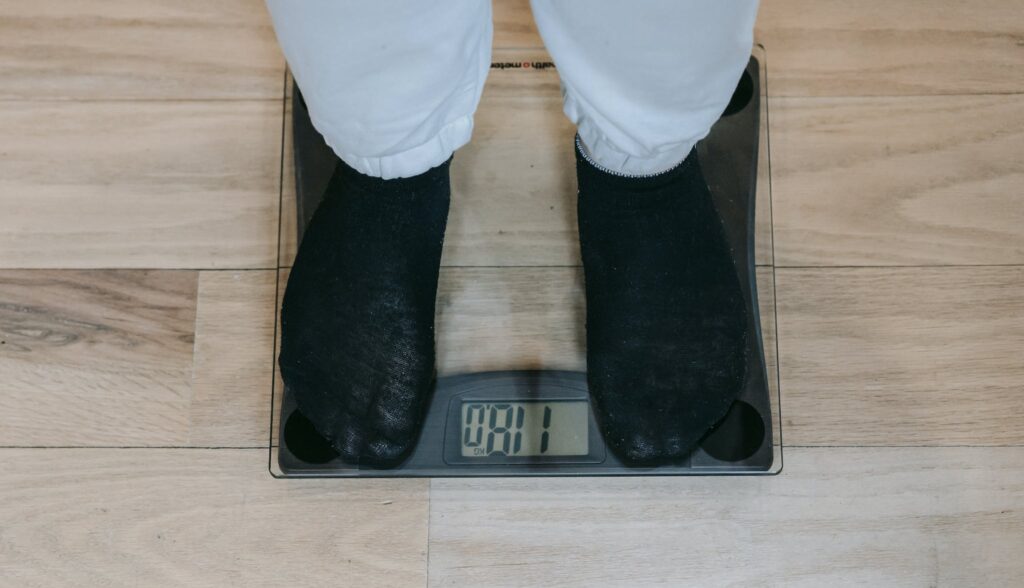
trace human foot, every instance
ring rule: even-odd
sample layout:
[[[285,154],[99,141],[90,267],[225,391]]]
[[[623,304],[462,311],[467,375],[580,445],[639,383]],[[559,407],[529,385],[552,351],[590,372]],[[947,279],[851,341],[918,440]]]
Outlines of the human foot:
[[[408,455],[416,441],[434,378],[434,313],[440,258],[450,198],[449,161],[415,177],[386,180],[365,175],[340,162],[322,201],[307,227],[288,281],[281,312],[282,341],[279,361],[282,377],[304,415],[348,463],[378,467],[393,467]]]
[[[628,177],[615,174],[592,163],[577,138],[576,153],[579,187],[578,218],[586,287],[588,384],[606,442],[626,461],[639,465],[670,463],[686,457],[713,426],[723,418],[740,391],[745,376],[747,317],[746,306],[725,234],[694,151],[676,168],[650,177]]]

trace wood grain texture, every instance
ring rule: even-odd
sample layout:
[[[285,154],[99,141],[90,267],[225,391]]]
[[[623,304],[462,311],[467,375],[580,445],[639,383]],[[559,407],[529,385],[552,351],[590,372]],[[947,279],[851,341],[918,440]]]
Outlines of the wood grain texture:
[[[494,28],[494,39],[493,44],[495,51],[507,49],[542,49],[544,45],[535,24],[529,4],[529,0],[499,0],[492,1]]]
[[[273,270],[229,272],[112,270],[0,270],[0,367],[5,389],[0,398],[0,446],[265,446],[269,419],[276,278]]]
[[[779,347],[785,438],[786,445],[983,445],[1024,444],[1024,413],[1019,409],[1024,388],[1024,311],[1024,267],[795,269],[777,269]]]
[[[228,268],[273,267],[276,259],[280,171],[281,107],[279,102],[113,102],[0,102],[0,209],[0,267],[51,267],[74,268],[132,267],[155,268]]]
[[[1024,21],[1019,0],[857,0],[770,0],[761,3],[756,36],[768,49],[772,96],[871,96],[996,93],[1024,91]]]
[[[0,270],[0,447],[0,537],[0,584],[22,586],[557,585],[1012,586],[1024,575],[1024,419],[1019,408],[1024,388],[1024,201],[1021,196],[1024,144],[1024,27],[1018,0],[769,0],[762,3],[757,35],[768,51],[777,264],[777,276],[786,469],[778,477],[369,481],[271,479],[266,449],[161,449],[153,446],[252,446],[264,444],[274,348],[274,266],[289,266],[294,253],[291,154],[279,178],[282,62],[261,0],[0,1],[0,268],[166,268],[154,270]],[[455,156],[453,202],[438,301],[438,367],[442,373],[523,367],[584,368],[582,288],[575,228],[571,125],[562,114],[556,70],[492,69],[477,118],[474,141]],[[525,0],[497,0],[494,62],[548,61]],[[758,271],[770,382],[776,381],[773,269]],[[757,263],[771,266],[769,209],[759,209]],[[264,268],[268,271],[191,271],[204,268]]]
[[[535,267],[499,267],[495,268],[441,268],[436,307],[437,367],[439,376],[469,372],[514,369],[585,370],[585,307],[582,268],[573,267],[555,268]],[[763,268],[758,271],[759,300],[770,381],[775,381],[775,358],[774,292],[771,269]],[[281,294],[286,288],[288,272],[282,269]]]
[[[507,369],[552,369],[585,370],[585,349],[583,276],[580,268],[447,268],[441,273],[435,322],[438,342],[437,363],[439,375]]]
[[[771,103],[776,264],[818,266],[841,265],[1024,264],[1024,157],[1024,96],[1008,96],[954,96],[882,98],[775,98]]]
[[[171,445],[184,443],[188,437],[188,408],[190,399],[197,274],[191,271],[50,271],[0,271],[0,378],[3,390],[0,394],[0,445],[14,446],[123,445]]]
[[[510,369],[552,369],[585,370],[585,308],[583,273],[581,268],[444,268],[439,285],[436,320],[438,343],[438,370],[441,374]],[[762,321],[766,342],[774,344],[774,303],[771,269],[765,268],[758,272]],[[774,363],[774,354],[767,350],[769,364]]]
[[[859,448],[855,449],[787,449],[785,471],[778,477],[575,479],[432,480],[431,490],[429,586],[552,586],[747,586],[751,585],[806,586],[841,585],[909,586],[1007,586],[1017,584],[1024,569],[1019,553],[1024,547],[1024,517],[1020,497],[1024,491],[1024,448]]]
[[[20,0],[0,0],[0,53],[5,57],[0,63],[0,99],[151,99],[278,98],[284,65],[264,3],[259,0],[61,0],[27,2]]]
[[[576,178],[573,146],[574,126],[562,115],[560,100],[549,100],[487,97],[478,112],[473,141],[456,154],[452,169],[452,202],[443,260],[447,266],[540,265],[576,265],[580,264],[576,220]]]
[[[427,481],[274,480],[267,472],[267,450],[107,449],[19,450],[0,450],[0,468],[4,472],[0,490],[0,562],[4,584],[15,586],[87,585],[92,586],[423,586],[426,578]]]
[[[118,0],[114,2],[56,0],[37,5],[6,0],[0,6],[6,17],[0,27],[0,48],[9,57],[0,73],[8,82],[0,92],[0,98],[276,98],[283,64],[266,10],[259,0],[232,0],[214,3]],[[1015,0],[945,1],[939,10],[928,0],[872,1],[853,4],[840,1],[778,0],[763,3],[758,24],[758,38],[771,49],[778,95],[870,95],[999,92],[1020,91],[1024,60],[1018,45],[1024,27],[1017,16]],[[495,49],[543,48],[526,0],[495,1]]]
[[[447,228],[442,263],[447,266],[506,265],[578,265],[579,259],[575,206],[576,184],[573,144],[574,127],[562,113],[557,72],[532,68],[491,70],[476,116],[472,142],[456,152],[451,169],[452,201]],[[290,117],[287,123],[285,161],[281,264],[289,267],[295,255],[294,184]],[[546,53],[534,51],[501,51],[494,56],[495,61],[520,63],[547,60]]]
[[[189,407],[189,446],[265,446],[267,442],[274,353],[275,301],[276,277],[274,270],[256,271],[203,271],[199,275],[191,401]]]
[[[483,371],[523,369],[541,369],[586,371],[585,332],[585,305],[582,269],[577,267],[524,267],[456,268],[442,268],[439,280],[435,318],[438,376]],[[773,274],[770,268],[759,268],[757,274],[761,322],[774,422],[779,423],[779,411]],[[272,443],[277,443],[280,398],[279,394],[275,399]],[[287,283],[288,270],[283,269],[280,285],[282,296]],[[283,383],[275,367],[275,390],[283,391]],[[781,442],[779,427],[772,429],[776,444]]]

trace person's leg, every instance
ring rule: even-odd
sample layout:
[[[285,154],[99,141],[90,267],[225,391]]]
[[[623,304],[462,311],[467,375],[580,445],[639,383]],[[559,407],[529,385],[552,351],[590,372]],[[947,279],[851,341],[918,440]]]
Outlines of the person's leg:
[[[473,118],[489,70],[493,28],[490,1],[454,2],[443,0],[267,0],[278,41],[309,109],[311,121],[342,160],[361,173],[386,179],[414,176],[440,164],[470,140]]]
[[[722,114],[750,57],[758,0],[730,0],[722,3],[703,0],[644,0],[640,2],[617,2],[613,0],[532,0],[531,5],[540,32],[561,76],[565,114],[577,125],[583,148],[595,162],[615,172],[627,174],[650,174],[665,171],[682,161]]]
[[[726,413],[740,391],[746,373],[746,310],[730,250],[693,148],[725,110],[750,55],[757,0],[649,0],[626,3],[613,0],[531,0],[537,24],[562,78],[565,114],[577,125],[578,214],[587,303],[588,382],[605,438],[614,451],[633,463],[661,463],[682,460]]]
[[[352,464],[389,467],[398,463],[414,448],[434,376],[434,311],[440,259],[450,197],[449,166],[454,150],[469,141],[473,117],[489,67],[492,30],[490,3],[437,0],[390,0],[378,2],[331,0],[268,0],[280,42],[310,111],[311,120],[342,160],[303,236],[289,279],[281,310],[281,375],[302,413],[345,459]]]

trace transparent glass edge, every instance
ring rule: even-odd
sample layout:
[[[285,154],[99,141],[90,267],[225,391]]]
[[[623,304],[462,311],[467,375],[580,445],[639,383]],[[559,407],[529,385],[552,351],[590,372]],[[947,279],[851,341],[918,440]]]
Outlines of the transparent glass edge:
[[[779,366],[776,313],[774,251],[769,265],[760,268],[770,268],[771,284],[758,284],[758,292],[764,292],[769,285],[772,290],[771,321],[774,326],[772,339],[763,341],[763,346],[773,347],[774,375],[769,375],[769,395],[771,406],[773,460],[770,468],[763,472],[755,472],[754,475],[776,475],[782,472],[784,465],[784,452],[781,411],[781,385]],[[769,179],[768,183],[759,182],[757,186],[757,200],[767,196],[770,204],[769,210],[773,210],[771,183],[770,122],[770,109],[768,99],[766,49],[761,43],[755,43],[751,54],[758,60],[760,81],[761,117],[760,127],[763,132],[763,139],[759,141],[758,166],[767,166],[764,177]],[[279,343],[279,330],[275,330],[273,369],[270,428],[268,439],[268,472],[275,478],[292,478],[282,471],[279,464],[278,432],[280,428],[280,409],[283,393],[276,360]],[[282,112],[282,146],[286,143],[291,132],[290,107]],[[277,300],[279,306],[283,282],[281,274],[285,271],[282,258],[283,246],[278,246],[278,271],[279,289]],[[291,74],[286,71],[285,95],[286,107],[291,100]],[[283,230],[282,223],[293,216],[284,214],[283,209],[279,217],[279,233]],[[291,174],[282,174],[281,204],[283,208],[285,189],[283,183]],[[285,158],[287,149],[282,149],[282,166],[291,165],[290,158]],[[715,475],[711,471],[685,475]],[[279,319],[279,308],[275,307],[275,325]],[[762,314],[761,321],[763,329],[767,317]],[[742,471],[743,476],[751,474]]]

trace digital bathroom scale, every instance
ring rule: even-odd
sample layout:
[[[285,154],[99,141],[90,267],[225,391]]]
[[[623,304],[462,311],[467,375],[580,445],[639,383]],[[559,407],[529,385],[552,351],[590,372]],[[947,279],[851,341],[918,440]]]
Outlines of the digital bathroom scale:
[[[700,475],[778,473],[778,414],[773,412],[761,332],[754,258],[754,217],[759,159],[759,129],[767,127],[761,103],[763,68],[755,52],[725,113],[698,147],[704,172],[733,250],[748,308],[748,373],[742,392],[724,419],[704,439],[698,448],[682,463],[641,468],[623,463],[604,443],[590,405],[585,372],[531,370],[471,373],[438,378],[419,438],[411,455],[397,467],[384,469],[346,464],[300,413],[288,389],[276,394],[275,421],[278,443],[271,446],[271,472],[280,477],[368,477]],[[293,122],[298,240],[315,210],[338,161],[311,123],[297,86],[293,88]]]

